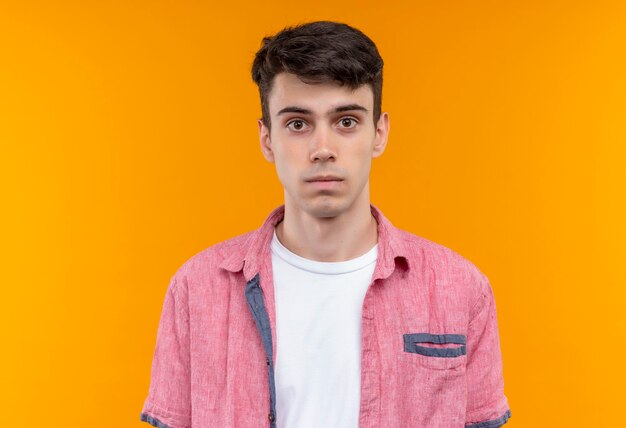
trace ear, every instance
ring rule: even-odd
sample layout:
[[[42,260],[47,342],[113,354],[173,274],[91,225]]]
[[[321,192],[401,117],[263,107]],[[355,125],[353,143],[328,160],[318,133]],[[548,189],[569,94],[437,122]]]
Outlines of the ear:
[[[376,132],[372,154],[372,158],[376,158],[380,156],[384,151],[386,147],[387,143],[390,126],[389,123],[389,116],[387,112],[382,112],[379,118],[376,128],[375,132]]]
[[[261,150],[263,154],[267,161],[274,163],[274,154],[271,147],[270,132],[264,123],[262,119],[258,119],[259,138],[260,142]]]

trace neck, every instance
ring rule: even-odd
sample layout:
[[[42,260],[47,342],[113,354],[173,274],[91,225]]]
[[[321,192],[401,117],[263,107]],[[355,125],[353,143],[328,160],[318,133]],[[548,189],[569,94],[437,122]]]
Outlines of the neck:
[[[350,260],[366,253],[377,243],[378,234],[377,223],[371,212],[369,198],[363,198],[347,210],[334,217],[317,217],[297,208],[296,206],[285,201],[285,214],[283,220],[276,227],[276,231],[279,241],[289,250],[302,257],[318,261],[331,262]]]

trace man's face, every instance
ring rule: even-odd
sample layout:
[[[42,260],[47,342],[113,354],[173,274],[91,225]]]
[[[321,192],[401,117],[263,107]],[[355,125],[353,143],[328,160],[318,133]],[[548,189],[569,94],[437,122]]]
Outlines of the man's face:
[[[381,155],[385,148],[389,127],[388,114],[382,113],[376,127],[373,122],[373,92],[368,84],[353,90],[346,85],[342,86],[336,82],[327,82],[311,84],[304,83],[295,74],[281,73],[276,75],[268,98],[271,123],[271,133],[259,119],[259,132],[262,151],[268,161],[275,163],[278,177],[284,188],[286,205],[293,209],[303,211],[317,218],[337,216],[350,209],[357,200],[369,203],[369,176],[372,159]]]

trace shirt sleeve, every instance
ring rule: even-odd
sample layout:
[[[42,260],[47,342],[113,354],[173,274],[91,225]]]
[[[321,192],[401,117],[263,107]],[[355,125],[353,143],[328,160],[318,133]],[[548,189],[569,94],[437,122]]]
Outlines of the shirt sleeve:
[[[149,392],[140,415],[140,420],[158,428],[187,428],[191,427],[190,376],[190,364],[189,319],[187,290],[176,275],[171,280],[165,296],[157,332],[156,345],[152,362]]]
[[[467,348],[467,365],[466,369],[468,398],[467,403],[465,428],[494,428],[501,427],[511,417],[511,413],[507,398],[504,393],[504,385],[501,353],[497,320],[495,301],[492,288],[486,276],[481,273],[481,293],[472,312],[473,316],[468,327]]]

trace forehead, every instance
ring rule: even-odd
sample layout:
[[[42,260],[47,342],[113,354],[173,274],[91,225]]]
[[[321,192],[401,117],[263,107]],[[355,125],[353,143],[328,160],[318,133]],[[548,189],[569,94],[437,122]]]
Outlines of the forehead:
[[[314,112],[324,113],[334,107],[350,104],[359,104],[366,108],[371,115],[373,104],[373,93],[370,85],[363,85],[355,89],[350,88],[347,84],[342,85],[334,81],[327,81],[311,83],[304,83],[297,75],[283,72],[275,76],[268,98],[270,115],[274,116],[280,109],[290,106],[304,107]]]

